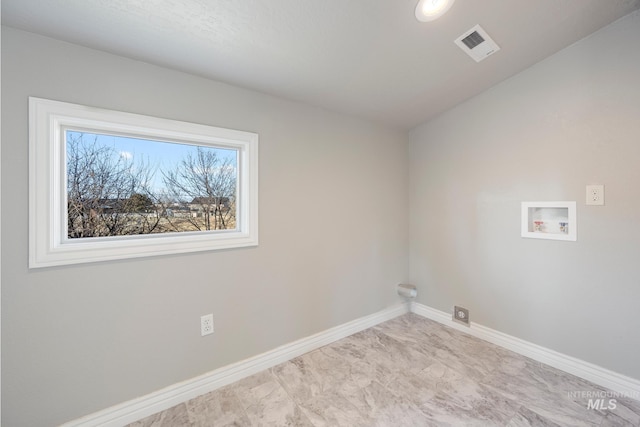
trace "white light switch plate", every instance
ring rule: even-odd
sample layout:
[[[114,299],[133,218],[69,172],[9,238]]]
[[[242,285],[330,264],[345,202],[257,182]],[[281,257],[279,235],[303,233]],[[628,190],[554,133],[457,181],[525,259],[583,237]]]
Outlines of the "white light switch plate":
[[[586,185],[586,205],[604,205],[604,185]]]

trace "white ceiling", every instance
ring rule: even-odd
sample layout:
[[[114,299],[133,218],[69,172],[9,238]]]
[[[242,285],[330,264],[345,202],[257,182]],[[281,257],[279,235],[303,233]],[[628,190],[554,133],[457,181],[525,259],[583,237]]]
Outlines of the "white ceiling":
[[[477,94],[640,7],[640,0],[458,0],[445,16],[434,22],[420,23],[415,19],[414,10],[417,0],[2,0],[2,23],[14,27],[271,94],[320,106],[406,129],[411,128]],[[456,37],[479,23],[502,49],[478,64],[454,44]]]

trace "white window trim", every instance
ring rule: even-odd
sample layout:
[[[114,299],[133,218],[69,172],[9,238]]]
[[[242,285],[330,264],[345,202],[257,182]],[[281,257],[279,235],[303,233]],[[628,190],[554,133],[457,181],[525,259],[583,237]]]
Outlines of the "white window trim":
[[[258,134],[254,133],[96,108],[31,97],[29,101],[29,268],[35,268],[110,260],[254,246],[258,246]],[[66,155],[63,132],[65,128],[78,128],[97,133],[104,132],[154,140],[180,142],[203,146],[211,146],[238,150],[239,170],[237,226],[236,230],[192,232],[67,240],[66,235]]]

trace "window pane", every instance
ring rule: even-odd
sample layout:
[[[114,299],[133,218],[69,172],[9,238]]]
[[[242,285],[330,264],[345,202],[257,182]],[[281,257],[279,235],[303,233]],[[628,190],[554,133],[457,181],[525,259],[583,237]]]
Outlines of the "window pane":
[[[236,230],[236,203],[238,196],[238,150],[201,145],[184,144],[69,130],[65,130],[66,158],[67,235],[68,239],[182,232],[199,232],[217,230]]]

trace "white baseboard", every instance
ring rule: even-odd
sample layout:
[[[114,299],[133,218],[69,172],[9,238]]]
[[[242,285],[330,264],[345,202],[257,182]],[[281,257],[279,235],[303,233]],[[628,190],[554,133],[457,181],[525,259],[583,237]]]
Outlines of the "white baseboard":
[[[640,395],[640,381],[586,362],[474,323],[467,327],[453,321],[450,314],[412,301],[410,306],[399,304],[389,308],[282,346],[251,358],[215,370],[192,379],[178,383],[152,393],[63,424],[61,427],[92,427],[96,426],[119,427],[136,421],[269,368],[358,332],[399,316],[409,311],[533,359],[587,380],[616,392],[638,399]]]
[[[91,427],[95,426],[108,427],[118,427],[131,423],[189,400],[284,362],[358,332],[409,312],[409,306],[405,304],[399,304],[389,308],[282,346],[251,358],[215,370],[192,379],[172,385],[161,390],[152,393],[63,424],[61,427]]]
[[[411,302],[411,312],[435,321],[497,345],[594,383],[626,396],[640,400],[640,381],[620,374],[590,363],[549,349],[523,340],[472,322],[470,327],[462,325],[452,320],[452,314],[437,310],[422,304]]]

